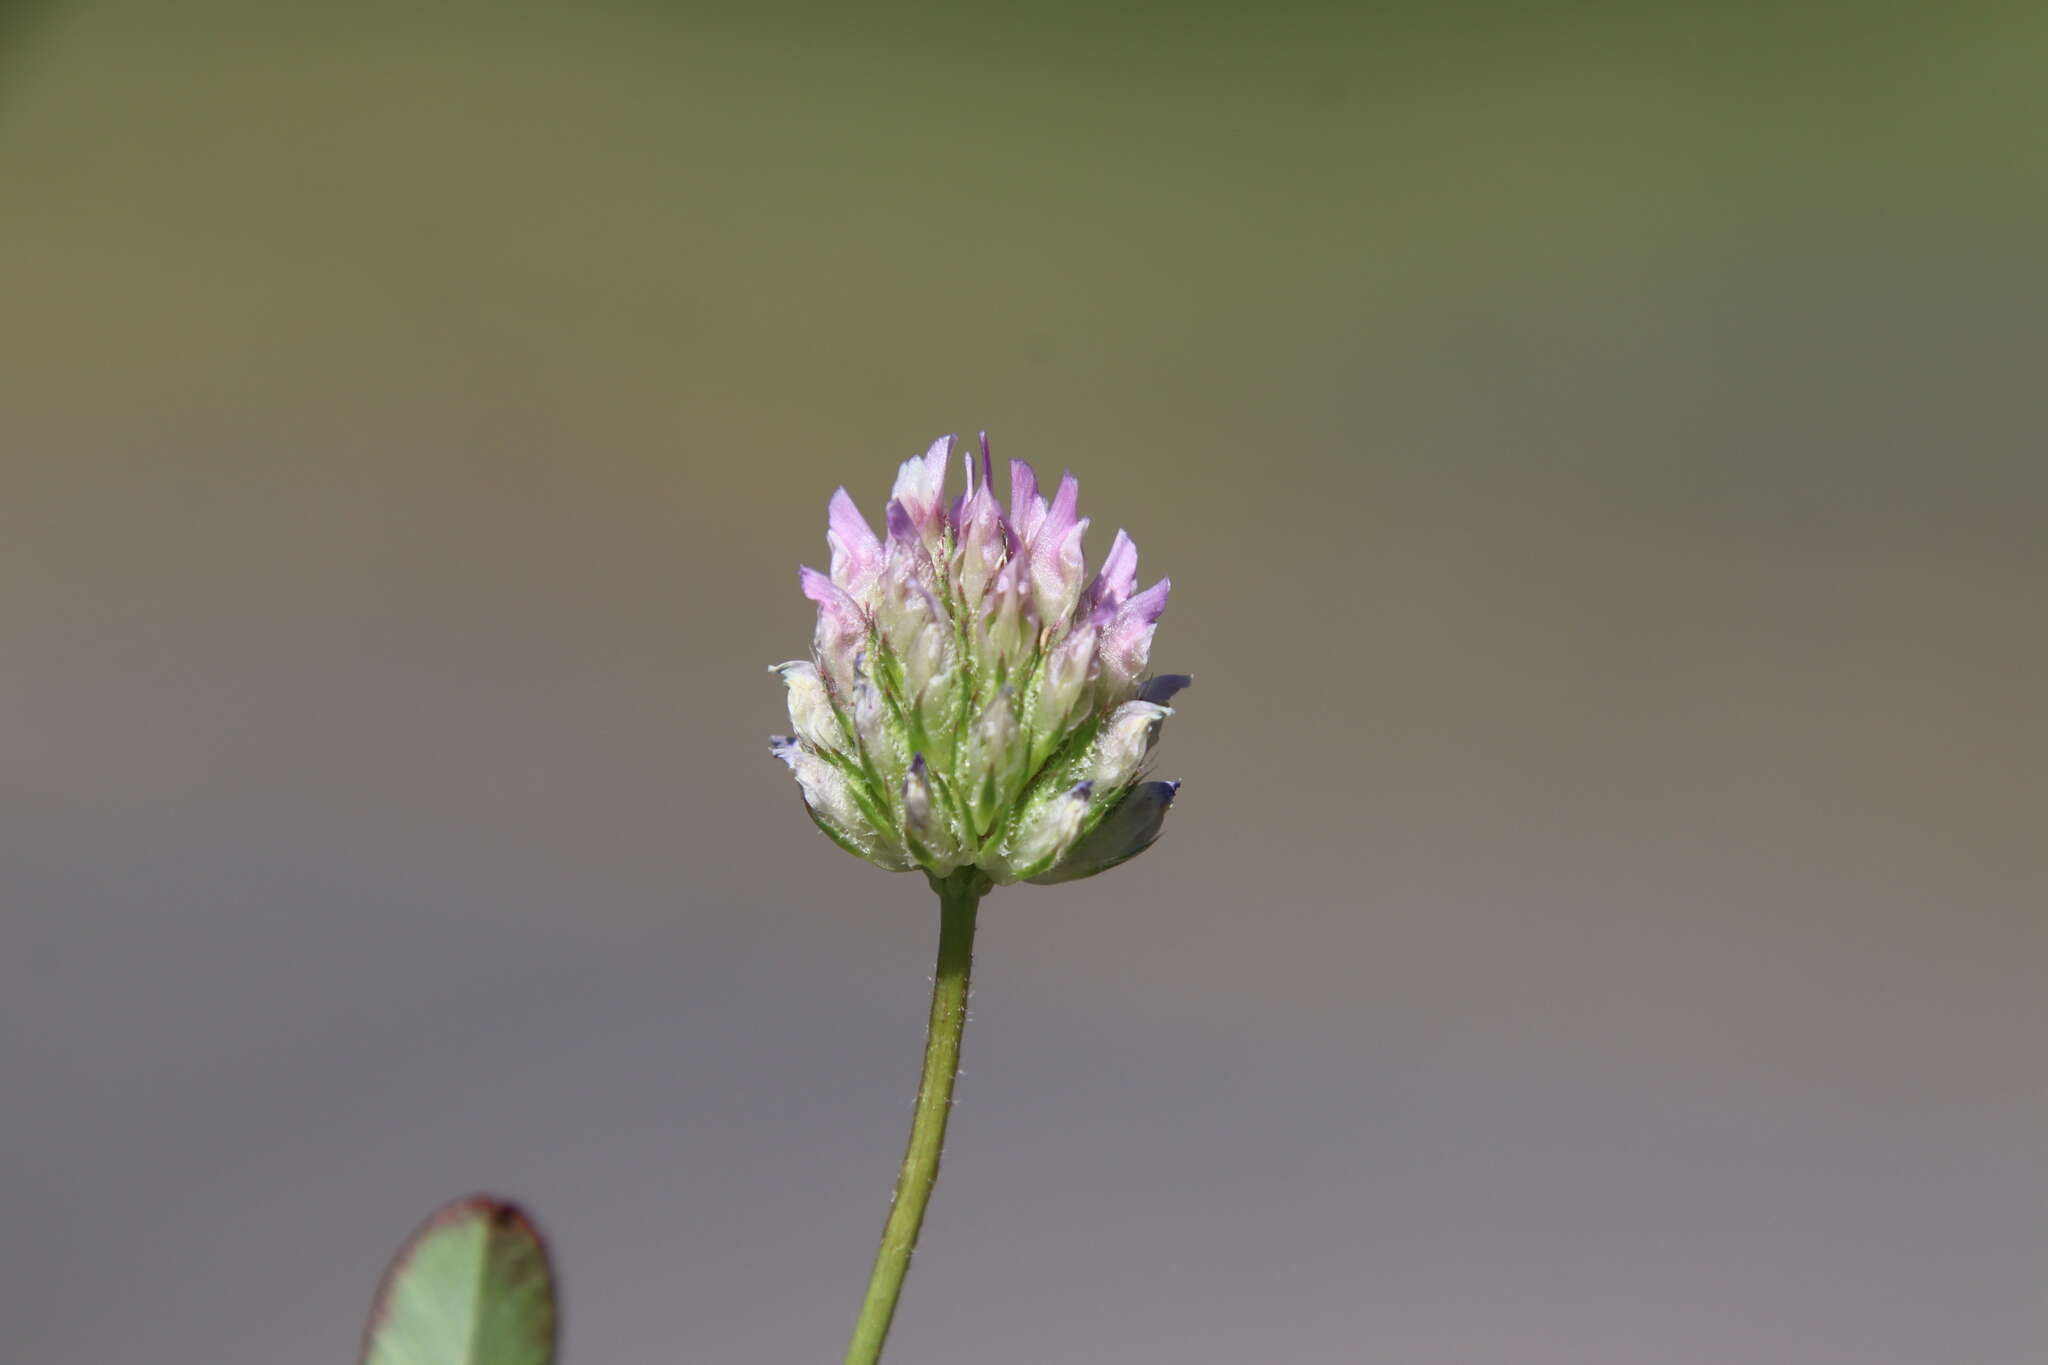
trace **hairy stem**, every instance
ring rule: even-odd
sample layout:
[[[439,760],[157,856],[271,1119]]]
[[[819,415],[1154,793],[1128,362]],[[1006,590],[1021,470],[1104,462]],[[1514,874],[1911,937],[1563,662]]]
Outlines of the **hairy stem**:
[[[931,881],[941,900],[941,930],[922,1074],[909,1138],[873,1271],[845,1360],[847,1365],[872,1365],[880,1359],[940,1165],[966,1014],[977,908],[990,883],[979,870],[970,867]]]

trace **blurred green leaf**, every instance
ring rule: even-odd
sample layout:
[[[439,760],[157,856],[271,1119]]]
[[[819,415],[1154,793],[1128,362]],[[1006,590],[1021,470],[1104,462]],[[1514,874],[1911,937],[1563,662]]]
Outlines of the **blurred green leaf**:
[[[518,1206],[480,1194],[452,1203],[432,1215],[399,1250],[380,1284],[365,1333],[361,1365],[552,1365],[558,1320],[551,1270],[541,1235]]]

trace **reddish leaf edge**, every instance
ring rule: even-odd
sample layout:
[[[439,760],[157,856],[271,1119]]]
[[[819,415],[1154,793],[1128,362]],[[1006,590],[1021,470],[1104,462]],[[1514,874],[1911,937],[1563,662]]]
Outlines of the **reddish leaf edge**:
[[[368,1361],[378,1332],[388,1318],[395,1286],[427,1238],[446,1226],[481,1218],[495,1235],[523,1235],[536,1245],[552,1284],[554,1272],[548,1241],[530,1215],[518,1203],[486,1193],[477,1193],[446,1203],[427,1217],[403,1241],[380,1277],[363,1331],[358,1360],[363,1365]],[[554,1359],[559,1337],[559,1308],[557,1304],[547,1348],[548,1358]]]

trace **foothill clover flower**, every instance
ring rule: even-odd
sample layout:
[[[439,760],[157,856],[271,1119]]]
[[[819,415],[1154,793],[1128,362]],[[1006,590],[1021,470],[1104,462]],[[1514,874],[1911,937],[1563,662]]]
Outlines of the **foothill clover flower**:
[[[1148,759],[1185,675],[1147,675],[1152,637],[1168,599],[1169,579],[1137,592],[1137,548],[1120,529],[1093,579],[1085,576],[1077,481],[1067,474],[1047,501],[1030,464],[1012,460],[1007,511],[995,498],[986,435],[977,461],[965,455],[965,490],[949,502],[943,491],[956,442],[947,436],[900,467],[879,536],[841,487],[828,507],[829,572],[801,569],[802,591],[818,607],[813,657],[774,666],[786,686],[793,735],[774,737],[770,749],[793,770],[812,820],[845,850],[890,870],[922,869],[939,879],[975,867],[992,884],[1066,881],[1097,874],[1140,853],[1156,839],[1179,784],[1147,778]]]

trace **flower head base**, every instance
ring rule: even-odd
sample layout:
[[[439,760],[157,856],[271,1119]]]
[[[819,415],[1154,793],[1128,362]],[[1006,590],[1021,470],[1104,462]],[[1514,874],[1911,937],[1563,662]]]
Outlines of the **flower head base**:
[[[1184,675],[1145,676],[1152,638],[1168,597],[1168,579],[1136,592],[1137,550],[1121,530],[1094,578],[1085,576],[1077,481],[1065,475],[1048,502],[1029,464],[1011,462],[1008,511],[995,499],[986,436],[978,463],[966,456],[966,489],[948,503],[943,487],[956,442],[946,437],[901,466],[879,537],[842,487],[828,505],[829,573],[801,569],[802,592],[818,607],[813,659],[775,666],[786,685],[793,736],[774,738],[770,749],[793,769],[813,820],[844,849],[885,868],[944,875],[975,866],[993,883],[1063,881],[1093,875],[1140,853],[1156,839],[1178,783],[1143,781],[1146,763]]]

